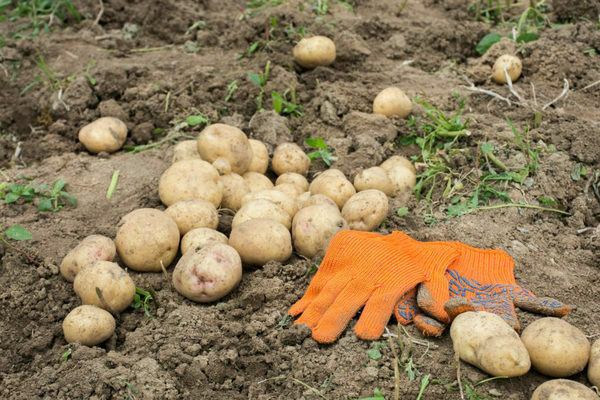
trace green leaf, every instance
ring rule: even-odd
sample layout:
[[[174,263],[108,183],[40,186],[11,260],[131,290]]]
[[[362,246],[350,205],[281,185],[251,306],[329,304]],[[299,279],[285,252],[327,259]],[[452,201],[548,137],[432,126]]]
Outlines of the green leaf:
[[[397,214],[400,218],[408,213],[408,207],[405,206],[400,208],[397,210]]]
[[[191,115],[186,118],[186,122],[191,126],[196,126],[202,124],[210,122],[207,118],[202,115]]]
[[[67,361],[71,355],[73,349],[69,348],[62,354],[61,358],[62,357],[64,361]]]
[[[519,35],[518,34],[516,41],[516,42],[521,43],[525,43],[533,41],[538,39],[539,38],[539,34],[535,33],[523,33]]]
[[[48,211],[52,211],[54,209],[52,204],[52,200],[50,199],[42,199],[38,204],[38,211],[44,212]]]
[[[378,360],[383,356],[377,347],[374,348],[370,349],[367,351],[367,355],[373,360]]]
[[[493,153],[494,147],[493,143],[487,142],[485,142],[481,144],[481,149],[483,153],[487,154],[491,154]]]
[[[308,138],[304,140],[306,144],[312,147],[321,148],[325,148],[328,146],[322,138],[313,139],[315,138]]]
[[[66,198],[73,206],[76,206],[77,204],[77,199],[68,193],[69,192],[62,191],[59,193]]]
[[[272,93],[272,97],[273,109],[279,114],[281,114],[282,108],[284,101],[284,100],[280,94],[274,91]]]
[[[262,81],[259,75],[255,73],[248,73],[248,78],[254,83],[259,86],[262,86]]]
[[[15,202],[20,198],[19,194],[15,193],[7,193],[5,197],[4,198],[4,202],[2,202],[6,204]]]
[[[25,228],[23,226],[17,225],[13,225],[5,230],[4,233],[8,238],[16,240],[30,240],[32,237],[31,233]]]
[[[477,53],[478,51],[482,55],[486,53],[491,46],[496,43],[499,42],[502,37],[503,36],[497,33],[491,33],[484,36],[477,45],[476,47]]]
[[[358,399],[361,400],[385,400],[385,398],[382,393],[378,389],[374,389],[374,396],[372,397]]]
[[[61,179],[54,184],[53,191],[56,193],[60,192],[63,189],[67,182],[65,180]]]
[[[417,138],[414,136],[405,136],[400,139],[400,144],[407,146],[415,143]]]

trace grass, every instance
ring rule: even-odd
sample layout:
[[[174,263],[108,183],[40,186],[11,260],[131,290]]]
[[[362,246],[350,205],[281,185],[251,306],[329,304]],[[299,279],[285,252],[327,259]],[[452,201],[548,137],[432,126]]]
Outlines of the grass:
[[[57,74],[52,68],[48,66],[43,56],[38,52],[38,59],[34,61],[40,71],[36,72],[34,81],[30,82],[25,88],[20,91],[20,97],[33,87],[39,84],[45,85],[50,88],[53,92],[58,90],[65,89],[72,82],[76,79],[82,76],[87,78],[90,84],[93,86],[97,84],[96,79],[92,77],[90,70],[95,66],[95,60],[90,60],[86,68],[86,70],[80,73],[74,74],[62,79],[57,78]]]
[[[290,87],[281,94],[275,91],[271,93],[273,109],[279,114],[287,115],[291,115],[297,117],[302,117],[304,112],[302,105],[297,104],[295,90],[293,87]]]
[[[46,184],[35,185],[31,185],[23,183],[16,183],[10,184],[6,182],[0,184],[0,198],[3,204],[9,204],[21,201],[27,203],[32,203],[37,200],[38,202],[38,210],[42,212],[50,211],[54,212],[58,211],[65,206],[68,202],[74,206],[77,206],[77,199],[70,195],[64,188],[67,182],[62,179],[50,185]]]
[[[144,312],[147,317],[153,319],[153,317],[150,311],[151,303],[156,301],[155,298],[154,291],[151,287],[148,292],[142,288],[136,287],[136,292],[134,296],[133,300],[131,304],[131,308],[136,309],[143,308]]]
[[[254,73],[248,73],[248,77],[251,82],[259,86],[259,93],[255,99],[255,103],[258,111],[263,109],[263,103],[265,91],[265,87],[268,81],[269,73],[271,64],[268,60],[266,64],[263,72],[259,72],[258,74]]]
[[[312,138],[308,138],[304,140],[308,146],[317,148],[318,150],[308,153],[307,155],[311,161],[318,159],[322,159],[325,164],[329,167],[337,158],[322,138],[318,138],[316,139]]]

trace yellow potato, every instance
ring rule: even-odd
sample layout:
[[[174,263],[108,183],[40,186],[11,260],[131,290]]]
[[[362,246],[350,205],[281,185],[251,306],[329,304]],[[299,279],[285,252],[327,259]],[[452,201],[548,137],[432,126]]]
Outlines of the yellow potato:
[[[333,236],[338,232],[349,228],[347,223],[341,215],[337,206],[333,206],[326,204],[320,204],[306,207],[297,212],[292,221],[292,235],[294,247],[297,252],[303,256],[308,258],[324,256]]]
[[[314,180],[312,185],[311,183],[310,191],[313,195],[318,194],[322,194],[332,199],[337,205],[340,210],[343,207],[347,200],[356,193],[356,190],[350,181],[344,178],[335,177],[334,176],[321,178],[315,182]]]
[[[190,159],[199,159],[201,158],[198,152],[197,145],[197,140],[185,140],[178,143],[174,146],[173,151],[172,163],[183,160]]]
[[[404,92],[399,87],[388,87],[380,92],[375,98],[373,102],[373,113],[384,115],[388,117],[397,116],[400,118],[405,118],[412,112],[412,102]]]
[[[416,175],[409,169],[403,166],[395,166],[388,170],[387,173],[394,186],[394,192],[393,196],[397,196],[401,194],[406,192],[411,191],[416,184]]]
[[[213,229],[207,228],[196,228],[188,232],[182,237],[180,245],[181,253],[184,254],[193,249],[199,249],[211,244],[219,243],[228,244],[228,239],[226,235]]]
[[[65,256],[60,265],[60,271],[64,278],[72,283],[76,276],[83,267],[92,262],[101,260],[106,261],[112,261],[116,254],[116,248],[112,239],[101,235],[91,235],[86,237],[73,249]]]
[[[350,229],[364,231],[373,231],[380,225],[387,216],[389,204],[387,195],[379,190],[373,189],[369,189],[357,193],[348,199],[341,211],[341,215],[347,222]]]
[[[297,202],[286,194],[282,192],[275,190],[264,190],[260,191],[254,192],[249,193],[242,198],[242,206],[253,200],[258,199],[264,199],[269,200],[273,202],[283,209],[293,218],[295,214],[298,210],[298,206]]]
[[[361,171],[354,177],[354,188],[359,192],[364,190],[375,189],[380,190],[388,196],[392,196],[394,193],[394,186],[387,173],[382,167],[372,167]]]
[[[89,151],[93,153],[106,152],[111,153],[120,149],[126,141],[127,135],[127,127],[123,121],[113,117],[102,117],[81,128],[78,135],[79,140],[85,147]]]
[[[275,185],[273,189],[279,191],[280,191],[286,194],[290,197],[294,199],[296,199],[299,195],[303,193],[302,188],[292,183],[283,183],[281,184]]]
[[[291,172],[287,172],[279,175],[275,182],[275,185],[286,183],[291,183],[301,188],[303,192],[308,191],[309,185],[308,181],[305,176],[297,173]]]
[[[282,224],[289,230],[291,227],[291,218],[288,213],[272,201],[264,199],[257,199],[247,203],[238,210],[233,219],[231,225],[232,229],[238,225],[249,220],[257,218],[263,218],[272,219]]]
[[[236,127],[218,123],[207,126],[198,136],[198,152],[203,159],[211,163],[220,158],[225,158],[230,164],[233,172],[240,175],[247,171],[253,157],[252,148],[245,133]]]
[[[492,77],[494,81],[498,83],[503,84],[507,83],[506,75],[505,74],[504,69],[505,67],[510,78],[513,83],[518,79],[521,74],[522,70],[522,64],[521,60],[517,57],[513,55],[508,54],[504,54],[497,59],[492,69]]]
[[[220,175],[224,175],[229,174],[233,171],[231,171],[231,166],[228,160],[224,158],[221,157],[212,162],[213,167],[217,170]]]
[[[222,192],[217,183],[219,178],[219,174],[215,168],[209,163],[203,160],[197,159],[187,159],[172,164],[168,169],[164,171],[159,180],[158,189],[160,199],[163,204],[167,206],[179,201],[191,199],[201,199],[211,202],[216,208],[220,205],[222,198]]]
[[[260,173],[252,171],[247,171],[243,176],[243,177],[247,184],[250,192],[254,192],[264,190],[270,190],[274,188],[274,186],[270,179],[264,175]]]
[[[110,338],[114,331],[116,326],[113,316],[107,311],[95,306],[89,305],[82,305],[72,310],[65,318],[62,325],[65,340],[69,343],[79,343],[86,346],[93,346],[101,343]]]
[[[243,197],[251,191],[243,177],[235,173],[220,176],[218,183],[223,195],[221,203],[221,207],[236,211],[241,207]]]
[[[555,379],[553,380],[547,381],[537,387],[532,395],[531,400],[598,400],[598,397],[594,391],[582,384],[571,380],[563,379]]]
[[[322,194],[311,195],[310,192],[306,192],[310,195],[305,200],[301,202],[298,199],[300,209],[311,206],[324,204],[333,206],[337,208],[337,204],[333,200],[327,196]]]
[[[308,171],[311,161],[304,151],[295,143],[286,142],[279,145],[274,149],[272,160],[272,167],[274,172],[278,175],[291,172],[300,174],[305,176]]]
[[[600,339],[597,339],[591,347],[590,356],[588,367],[588,380],[595,386],[600,387]]]
[[[85,266],[76,277],[74,281],[74,291],[81,300],[83,304],[93,305],[103,308],[112,313],[119,313],[127,308],[133,300],[136,290],[134,282],[124,269],[114,262],[106,261],[96,261]],[[99,297],[98,292],[102,294],[102,298]]]
[[[327,178],[332,177],[336,177],[344,179],[348,179],[347,178],[344,173],[340,170],[339,169],[331,168],[320,173],[310,182],[309,186],[308,191],[312,191],[312,188],[317,185],[318,185],[321,180]]]
[[[258,140],[254,139],[248,139],[251,148],[253,153],[252,159],[247,171],[255,172],[263,174],[267,171],[269,163],[269,156],[268,151],[264,143]]]
[[[212,229],[216,229],[219,221],[219,216],[216,207],[210,202],[200,199],[190,199],[176,202],[169,206],[165,211],[177,224],[179,231],[182,236],[193,229],[204,227]]]
[[[244,264],[257,266],[261,266],[270,261],[275,261],[284,262],[291,256],[292,250],[291,236],[289,230],[283,225],[275,220],[263,218],[256,218],[247,221],[235,226],[232,230],[229,239],[229,244],[237,250]]]
[[[392,168],[399,165],[409,169],[412,173],[416,175],[416,170],[412,162],[408,158],[398,155],[396,155],[389,158],[380,164],[380,167],[387,172]]]
[[[293,50],[293,59],[302,67],[308,69],[312,69],[318,66],[327,66],[333,63],[336,57],[336,48],[334,42],[329,38],[322,36],[312,36],[314,37],[304,38],[300,40]]]

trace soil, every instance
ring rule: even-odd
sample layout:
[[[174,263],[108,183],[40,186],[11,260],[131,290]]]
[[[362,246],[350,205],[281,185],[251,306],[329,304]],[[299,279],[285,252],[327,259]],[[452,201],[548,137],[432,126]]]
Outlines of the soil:
[[[149,319],[142,310],[129,309],[120,315],[114,335],[102,345],[91,347],[66,344],[60,323],[79,302],[70,283],[63,279],[57,268],[65,254],[87,235],[102,234],[113,238],[120,218],[137,207],[162,208],[157,191],[158,178],[171,162],[173,142],[138,153],[89,154],[77,140],[79,128],[101,116],[115,116],[125,121],[129,129],[128,147],[159,140],[176,122],[200,111],[212,121],[235,125],[270,148],[290,139],[305,148],[304,139],[322,136],[339,158],[334,165],[349,177],[393,155],[416,156],[417,147],[398,144],[411,131],[404,121],[371,114],[372,100],[382,88],[398,85],[412,98],[422,97],[449,114],[456,110],[455,92],[466,98],[471,135],[461,142],[473,155],[482,141],[494,142],[508,166],[523,163],[522,153],[504,138],[512,136],[505,115],[521,130],[534,123],[533,109],[468,90],[464,75],[477,86],[510,97],[509,88],[489,82],[492,61],[502,52],[518,52],[523,61],[523,75],[514,87],[532,103],[532,86],[538,103],[543,106],[559,96],[567,79],[570,92],[544,110],[541,123],[530,131],[533,145],[542,149],[538,169],[527,183],[508,187],[512,200],[537,205],[541,197],[551,197],[568,216],[536,209],[506,208],[479,211],[446,221],[444,203],[430,206],[411,195],[392,199],[386,224],[378,232],[403,231],[419,240],[458,240],[477,247],[506,249],[516,261],[516,281],[540,296],[555,297],[577,308],[565,317],[594,341],[600,333],[599,253],[600,247],[600,206],[597,192],[600,163],[600,94],[598,58],[600,29],[588,19],[597,2],[557,2],[557,14],[550,3],[546,17],[563,25],[542,30],[539,39],[518,47],[506,38],[481,57],[474,48],[486,33],[511,31],[474,19],[467,0],[409,1],[402,11],[397,0],[356,0],[352,11],[339,1],[329,1],[329,13],[317,17],[308,1],[291,0],[252,16],[245,14],[244,2],[229,0],[158,0],[153,2],[105,0],[98,24],[99,1],[75,2],[83,21],[68,18],[65,26],[30,39],[8,39],[0,52],[0,165],[3,181],[39,184],[67,180],[66,190],[79,201],[56,212],[41,212],[31,203],[2,204],[0,226],[23,225],[34,235],[30,241],[9,241],[40,264],[4,244],[0,245],[0,398],[7,399],[353,399],[373,396],[375,388],[390,400],[398,383],[400,399],[417,399],[423,375],[431,379],[421,399],[460,399],[458,388],[445,385],[455,379],[452,344],[447,332],[440,338],[423,338],[411,324],[406,329],[411,336],[427,345],[414,344],[411,357],[419,374],[413,379],[402,369],[396,379],[389,338],[373,342],[358,339],[349,327],[334,345],[320,345],[311,338],[309,328],[284,321],[287,309],[302,296],[311,278],[306,273],[314,262],[294,254],[286,263],[271,262],[260,268],[245,268],[240,287],[214,304],[195,304],[175,292],[162,274],[130,272],[138,287],[154,289],[157,300]],[[300,28],[335,39],[338,57],[333,65],[305,71],[294,65],[291,55]],[[265,109],[272,110],[269,93],[293,88],[305,112],[301,118],[256,110],[257,87],[247,75],[263,71],[268,60],[272,64],[265,91]],[[549,379],[533,370],[523,377],[493,380],[476,387],[481,394],[504,399],[529,399],[535,387]],[[473,383],[489,377],[475,367],[462,363],[462,377]],[[476,167],[468,156],[454,159],[456,171],[467,172]],[[106,200],[106,191],[115,170],[121,173],[114,196]],[[51,86],[39,66],[42,58],[59,83]],[[518,310],[522,327],[540,316]],[[5,21],[0,28],[1,36],[16,28],[19,21]],[[321,161],[312,162],[309,178],[328,167]],[[219,229],[227,232],[231,217],[224,209]],[[254,42],[263,40],[256,52],[240,58]],[[228,84],[234,80],[238,87],[226,102]],[[572,178],[573,168],[583,166],[587,174]],[[569,378],[590,385],[584,372]],[[377,343],[382,358],[368,356]],[[404,205],[410,210],[406,217],[395,214]],[[415,107],[414,114],[423,118],[423,108]],[[67,361],[61,357],[69,348],[72,352]],[[388,328],[397,332],[393,318]]]

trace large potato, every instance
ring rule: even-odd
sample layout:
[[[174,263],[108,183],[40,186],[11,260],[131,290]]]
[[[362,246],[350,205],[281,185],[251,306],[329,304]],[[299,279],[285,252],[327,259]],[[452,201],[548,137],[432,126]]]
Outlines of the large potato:
[[[247,171],[255,172],[263,174],[267,171],[269,163],[269,156],[268,151],[264,143],[258,140],[254,139],[248,139],[251,148],[253,153],[252,159]]]
[[[354,177],[354,188],[359,192],[364,190],[375,189],[380,190],[388,196],[392,196],[394,192],[394,186],[387,173],[382,167],[372,167],[361,171]]]
[[[240,256],[231,246],[221,243],[215,243],[199,249],[186,252],[179,260],[173,272],[173,283],[177,291],[187,298],[195,302],[206,303],[216,301],[231,292],[241,281],[242,273],[242,266]]]
[[[137,271],[153,271],[157,272],[162,270],[161,264],[168,267],[175,257],[179,246],[180,233],[176,223],[169,215],[162,211],[156,209],[142,208],[133,211],[123,217],[119,223],[116,237],[114,241],[116,246],[117,252],[122,262],[128,267]]]
[[[530,370],[531,362],[527,350],[516,332],[498,315],[482,311],[476,312],[466,312],[458,315],[451,324],[450,335],[453,342],[454,350],[461,359],[479,368],[493,376],[505,376],[512,377],[524,375]]]
[[[316,205],[324,204],[333,206],[337,208],[337,204],[333,200],[327,196],[322,194],[311,195],[308,191],[308,196],[306,197],[303,193],[304,198],[298,198],[299,207],[300,209],[311,206]]]
[[[306,175],[310,165],[310,159],[302,149],[296,143],[287,142],[279,145],[275,148],[271,162],[273,171],[278,175],[281,175],[285,173],[297,173],[301,175]]]
[[[521,60],[517,57],[513,55],[508,54],[504,54],[499,57],[494,64],[492,68],[492,77],[494,81],[498,83],[503,84],[507,83],[506,76],[504,70],[505,68],[512,82],[516,81],[521,74],[522,70],[522,64]]]
[[[183,160],[192,159],[199,159],[201,158],[198,152],[197,145],[197,140],[185,140],[176,144],[173,148],[173,152],[172,163]]]
[[[222,192],[217,183],[219,176],[218,171],[209,163],[203,160],[197,159],[188,159],[176,162],[164,171],[159,180],[158,188],[160,200],[164,205],[169,206],[178,201],[192,199],[202,199],[210,202],[217,208],[222,201]]]
[[[229,161],[232,171],[237,174],[241,175],[247,171],[251,163],[253,155],[251,146],[245,133],[236,127],[218,123],[207,126],[198,136],[198,152],[203,159],[212,163],[217,159],[222,157]]]
[[[404,92],[399,87],[388,87],[380,92],[375,98],[373,102],[373,113],[384,115],[388,117],[397,116],[400,118],[405,118],[412,112],[412,102]]]
[[[62,261],[60,267],[60,271],[64,278],[72,283],[76,276],[83,267],[92,262],[101,260],[106,261],[112,261],[116,254],[116,248],[112,239],[101,235],[91,235],[84,238],[76,247],[69,251]]]
[[[583,333],[578,329],[564,320],[553,317],[546,317],[535,321],[525,328],[522,333],[521,338],[529,353],[533,367],[542,374],[553,377],[565,377],[573,375],[583,370],[587,364],[590,354],[590,343]]]
[[[79,343],[86,346],[93,346],[101,343],[107,340],[114,332],[116,325],[114,318],[108,311],[92,305],[82,305],[72,310],[65,318],[62,325],[65,340],[69,343]]]
[[[297,212],[292,221],[292,234],[294,247],[297,252],[303,256],[310,258],[317,256],[323,257],[334,235],[339,231],[349,229],[348,224],[341,215],[337,206],[333,206],[324,204],[305,207]]]
[[[74,291],[81,300],[83,304],[94,305],[103,308],[112,313],[119,313],[128,307],[133,300],[136,290],[134,282],[124,269],[114,262],[106,261],[96,261],[84,267],[76,277],[74,281]],[[100,292],[102,299],[98,294]]]
[[[412,162],[408,158],[398,155],[396,155],[389,158],[380,164],[379,166],[387,172],[392,168],[396,166],[403,166],[411,170],[416,176],[416,170]]]
[[[282,174],[278,176],[275,182],[275,185],[286,183],[291,183],[301,188],[303,192],[308,191],[309,185],[308,181],[306,177],[298,173],[292,172],[288,172]]]
[[[247,221],[235,226],[230,233],[229,244],[236,249],[240,256],[243,263],[256,266],[261,266],[270,261],[275,261],[284,262],[291,256],[292,250],[291,236],[289,230],[283,225],[275,220],[264,218],[255,218]]]
[[[337,205],[340,210],[343,207],[347,200],[355,194],[356,190],[350,181],[344,178],[335,177],[330,177],[320,178],[317,182],[310,185],[310,191],[313,195],[318,194],[324,195],[332,199]]]
[[[275,190],[264,190],[260,191],[254,192],[249,193],[242,198],[242,206],[253,200],[260,199],[264,199],[269,200],[273,202],[283,209],[293,218],[295,214],[298,210],[298,206],[297,202],[286,194],[282,192]]]
[[[264,190],[270,190],[274,188],[274,186],[270,179],[264,175],[257,172],[249,171],[242,175],[247,184],[250,192],[254,192]]]
[[[78,135],[79,140],[85,147],[89,151],[93,153],[106,152],[111,153],[120,149],[126,141],[127,135],[127,127],[125,123],[117,118],[111,117],[102,117],[81,128]]]
[[[213,229],[207,228],[196,228],[188,232],[182,237],[180,246],[182,255],[193,249],[199,249],[211,244],[219,243],[228,244],[228,239],[226,235]]]
[[[293,59],[302,67],[308,69],[312,69],[318,66],[327,66],[333,63],[336,57],[336,48],[334,42],[330,39],[324,36],[312,36],[314,37],[304,38],[300,40],[293,50]]]
[[[600,339],[597,339],[591,347],[589,363],[588,368],[588,378],[591,383],[595,386],[600,387]]]
[[[531,400],[598,400],[598,397],[594,391],[582,384],[571,380],[563,379],[555,379],[553,380],[547,381],[537,387],[532,395]]]
[[[291,218],[288,213],[272,201],[265,199],[257,199],[247,203],[239,209],[232,220],[231,227],[233,228],[242,223],[255,218],[265,218],[272,219],[282,224],[289,230],[291,227]]]
[[[219,222],[219,216],[216,207],[210,202],[200,199],[190,199],[176,202],[169,206],[165,211],[177,224],[179,231],[182,236],[193,229],[204,227],[216,229]]]
[[[279,191],[280,191],[286,194],[290,197],[294,199],[296,199],[299,195],[303,193],[303,192],[302,188],[292,183],[283,183],[281,184],[275,185],[273,189]]]
[[[312,192],[312,188],[318,185],[320,181],[326,178],[335,177],[343,179],[347,179],[347,178],[341,170],[333,168],[331,168],[320,173],[310,182],[308,190]]]
[[[401,194],[409,191],[413,189],[416,184],[416,175],[409,169],[403,166],[398,165],[393,167],[387,171],[388,176],[390,179],[394,187],[394,192],[393,196],[397,196]]]
[[[373,189],[369,189],[357,193],[350,198],[344,205],[341,212],[342,217],[347,221],[348,225],[351,230],[372,231],[378,227],[383,221],[386,218],[389,206],[386,194],[379,190]]]
[[[221,203],[221,207],[236,211],[242,206],[242,198],[251,191],[250,190],[247,183],[242,176],[232,172],[231,174],[223,175],[219,178],[219,185],[222,191],[223,195]]]

